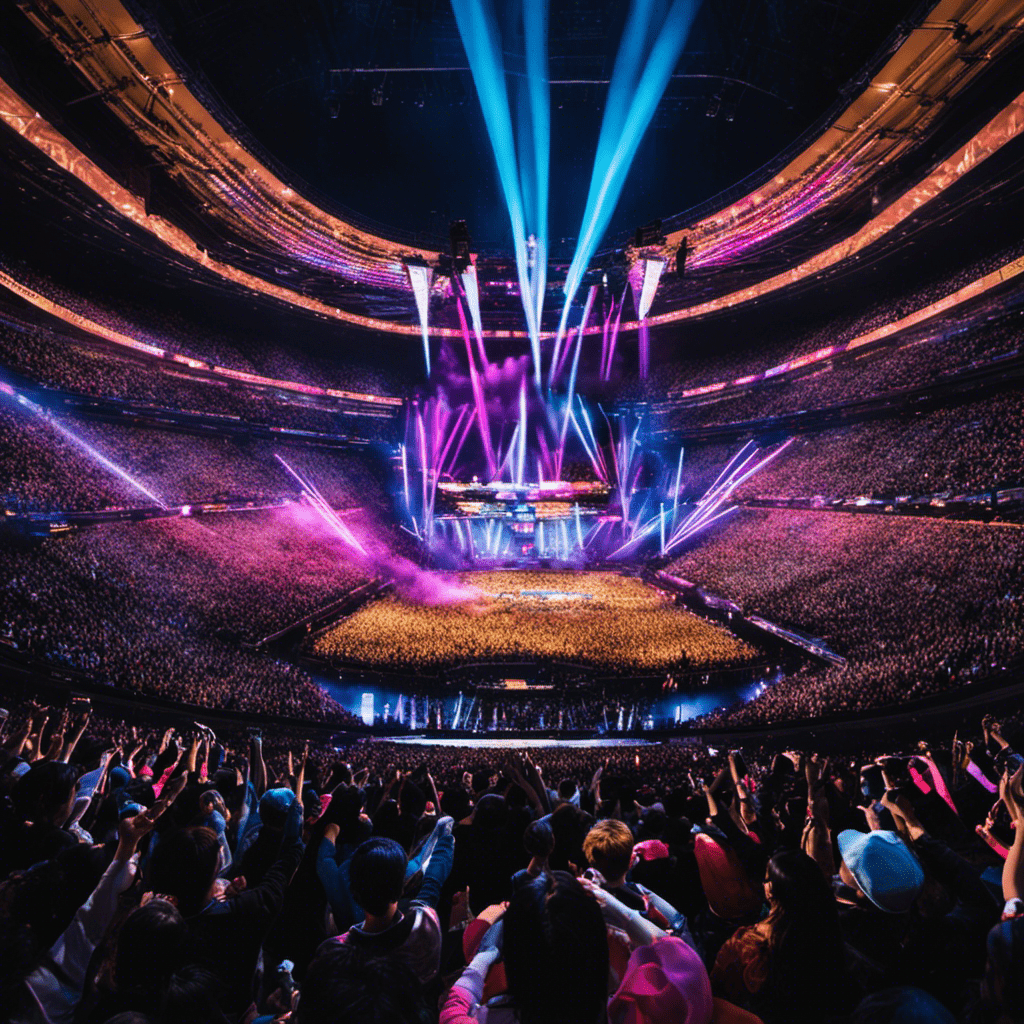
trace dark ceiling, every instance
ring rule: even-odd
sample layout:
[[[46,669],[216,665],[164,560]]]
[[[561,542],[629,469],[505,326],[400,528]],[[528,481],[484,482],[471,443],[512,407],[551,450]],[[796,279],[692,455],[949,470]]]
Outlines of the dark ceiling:
[[[265,148],[290,170],[344,207],[380,224],[429,239],[444,238],[451,219],[467,219],[476,247],[511,249],[508,222],[471,76],[467,67],[449,0],[133,0],[132,9],[206,81]],[[605,242],[613,242],[637,226],[681,211],[731,186],[777,155],[827,112],[890,36],[920,4],[913,0],[706,0],[696,19],[685,52],[641,146]],[[571,251],[582,214],[606,88],[603,84],[552,84],[551,236],[555,255]],[[624,0],[551,0],[550,63],[552,80],[594,83],[608,78],[628,6]],[[432,68],[424,72],[344,69]]]

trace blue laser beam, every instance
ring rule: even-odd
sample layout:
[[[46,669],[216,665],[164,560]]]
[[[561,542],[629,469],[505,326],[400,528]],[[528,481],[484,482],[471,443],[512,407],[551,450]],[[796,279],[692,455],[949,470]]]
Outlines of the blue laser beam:
[[[547,216],[549,197],[550,142],[550,96],[547,41],[548,29],[548,0],[526,0],[523,5],[523,14],[526,68],[526,85],[529,96],[530,123],[532,130],[533,178],[533,222],[528,224],[536,239],[535,263],[532,284],[538,330],[540,326],[546,283],[547,255]]]
[[[162,499],[123,468],[104,455],[68,427],[47,412],[40,406],[20,394],[7,384],[1,390],[23,409],[27,410],[59,433],[93,460],[149,498],[162,508],[167,509],[167,505]]]
[[[43,417],[51,426],[102,466],[126,482],[151,499],[164,509],[168,507],[163,500],[125,470],[94,448],[86,441],[57,420],[51,417]]]
[[[566,304],[571,302],[612,215],[634,157],[679,58],[699,5],[697,0],[675,0],[665,12],[665,5],[654,0],[635,0],[624,31],[609,87],[587,202],[576,250],[565,283]]]
[[[452,0],[452,5],[481,106],[511,222],[519,286],[531,345],[536,383],[540,387],[540,319],[546,275],[546,236],[550,125],[546,38],[547,0],[531,0],[523,5],[524,36],[526,43],[526,101],[521,106],[521,148],[530,151],[517,154],[504,67],[502,39],[492,10],[481,0]],[[528,209],[524,202],[524,178],[531,201]],[[533,235],[532,253],[528,248],[527,236]]]

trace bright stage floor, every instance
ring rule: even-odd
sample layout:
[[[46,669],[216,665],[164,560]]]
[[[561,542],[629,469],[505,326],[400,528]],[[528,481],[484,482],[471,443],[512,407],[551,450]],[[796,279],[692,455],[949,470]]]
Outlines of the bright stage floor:
[[[316,637],[311,646],[311,655],[334,665],[416,669],[428,672],[451,666],[477,662],[549,660],[639,674],[655,674],[680,668],[702,671],[754,663],[760,655],[756,649],[721,626],[680,607],[638,578],[609,571],[498,570],[455,574],[445,578],[448,588],[457,594],[455,601],[429,604],[394,594],[365,606]]]

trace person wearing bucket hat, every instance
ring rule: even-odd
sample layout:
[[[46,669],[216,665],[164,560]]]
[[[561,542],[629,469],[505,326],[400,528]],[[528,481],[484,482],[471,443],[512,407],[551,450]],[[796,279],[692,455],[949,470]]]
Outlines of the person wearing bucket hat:
[[[909,910],[924,885],[924,872],[915,856],[896,833],[878,830],[866,834],[849,828],[838,835],[837,842],[842,861],[840,875],[845,883],[868,900],[878,909],[889,914],[902,914]]]
[[[839,872],[833,879],[833,887],[844,937],[849,946],[881,972],[905,956],[905,945],[912,927],[910,909],[924,886],[924,873],[915,856],[896,834],[880,830],[866,833],[846,829],[836,838],[841,859]]]
[[[636,949],[631,953],[626,971],[618,988],[608,1003],[608,1024],[652,1024],[671,1021],[680,1024],[710,1024],[715,1013],[710,980],[699,955],[682,940],[667,937]]]
[[[598,899],[603,917],[608,926],[624,933],[634,947],[624,967],[616,967],[613,956],[610,966],[619,979],[607,1007],[607,1024],[762,1024],[761,1019],[730,1002],[713,996],[710,979],[702,960],[688,940],[669,935],[638,912],[625,907],[615,896],[584,880],[583,885]]]
[[[228,877],[245,877],[248,884],[258,884],[277,858],[281,847],[284,826],[290,808],[295,799],[295,793],[287,787],[278,787],[267,790],[259,800],[256,824],[247,831],[245,844],[239,842],[231,869],[227,873]]]

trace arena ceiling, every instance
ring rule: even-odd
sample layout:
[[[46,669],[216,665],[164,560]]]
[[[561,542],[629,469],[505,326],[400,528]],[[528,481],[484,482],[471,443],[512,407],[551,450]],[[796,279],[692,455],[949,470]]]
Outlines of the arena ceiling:
[[[343,205],[384,225],[444,241],[451,219],[467,219],[476,246],[510,251],[510,231],[467,61],[448,0],[226,0],[134,0],[135,12],[172,44],[187,65],[203,75],[259,141],[284,164]],[[875,51],[921,5],[915,0],[708,0],[702,7],[672,81],[642,144],[610,230],[613,235],[627,234],[638,225],[676,214],[732,185],[783,150],[839,100]],[[552,171],[551,238],[569,250],[579,226],[609,78],[628,5],[620,0],[554,0],[550,9],[549,54],[552,83]]]
[[[479,112],[448,2],[196,4],[185,0],[22,0],[0,18],[0,116],[14,132],[5,140],[31,180],[12,187],[23,193],[41,180],[28,164],[40,160],[73,188],[79,206],[122,226],[120,245],[141,237],[189,271],[330,319],[412,336],[420,333],[402,259],[414,249],[430,260],[446,248],[448,217],[467,217],[478,253],[487,337],[524,338],[517,291],[509,284],[511,243]],[[640,152],[601,257],[608,265],[636,257],[614,249],[647,216],[663,216],[668,256],[685,233],[692,247],[685,279],[664,276],[652,323],[693,322],[857,267],[862,253],[901,246],[955,197],[959,180],[986,178],[1000,153],[1015,157],[1024,113],[1016,64],[1024,1],[940,0],[937,5],[707,2]],[[590,168],[580,140],[588,116],[596,135],[604,86],[626,5],[594,2],[552,6],[551,57],[553,113],[573,121],[554,124],[553,227],[586,185],[561,192],[560,161],[570,150]],[[450,308],[431,311],[431,334],[458,335]],[[556,251],[549,280],[551,320],[561,285]],[[488,216],[498,225],[490,252],[485,247]],[[478,219],[455,200],[490,211]],[[436,193],[449,205],[428,213]]]

